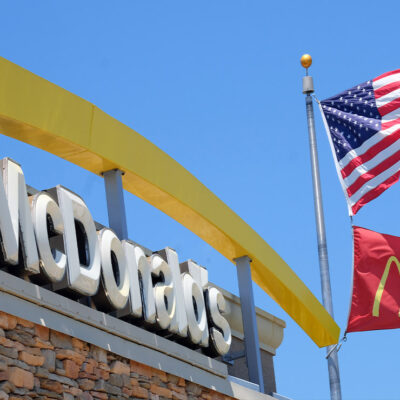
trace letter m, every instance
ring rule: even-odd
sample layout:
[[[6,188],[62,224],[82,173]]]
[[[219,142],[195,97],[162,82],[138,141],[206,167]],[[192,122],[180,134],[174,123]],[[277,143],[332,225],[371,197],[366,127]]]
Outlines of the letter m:
[[[39,273],[39,261],[34,232],[23,172],[19,164],[8,158],[4,158],[1,162],[2,173],[0,173],[0,223],[1,245],[4,261],[9,264],[14,265],[19,264],[19,245],[21,244],[25,271],[31,274],[35,274]]]

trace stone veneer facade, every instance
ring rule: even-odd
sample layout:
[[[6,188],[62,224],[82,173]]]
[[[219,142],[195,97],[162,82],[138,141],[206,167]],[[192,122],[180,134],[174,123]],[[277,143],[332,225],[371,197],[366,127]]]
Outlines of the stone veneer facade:
[[[0,400],[35,399],[82,399],[86,400],[109,399],[151,399],[155,400],[174,399],[180,400],[198,399],[209,400],[213,399],[224,400],[233,399],[231,397],[221,394],[181,378],[119,356],[105,350],[59,332],[16,317],[0,311]]]

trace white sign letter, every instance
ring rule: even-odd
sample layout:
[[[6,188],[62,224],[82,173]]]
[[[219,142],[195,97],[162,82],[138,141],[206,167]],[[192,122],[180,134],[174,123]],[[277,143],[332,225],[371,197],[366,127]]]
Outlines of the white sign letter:
[[[225,308],[226,306],[224,297],[219,290],[213,287],[209,287],[205,290],[207,309],[208,307],[209,318],[212,323],[210,329],[210,333],[212,348],[217,354],[222,355],[226,354],[229,350],[231,343],[231,332],[230,327],[226,319],[221,314],[225,312]]]
[[[209,337],[208,330],[207,317],[204,298],[203,295],[203,291],[200,285],[188,274],[184,273],[182,277],[184,296],[188,325],[189,337],[194,344],[199,344],[203,347],[207,347]]]
[[[24,176],[21,167],[15,162],[7,158],[3,158],[2,163],[4,186],[8,201],[8,209],[11,216],[12,225],[12,229],[17,246],[17,252],[19,245],[19,232],[21,232],[22,251],[24,256],[25,270],[32,274],[36,274],[40,272],[39,265],[39,258],[37,250],[34,231]],[[8,238],[4,241],[9,243],[12,239]],[[18,253],[17,260],[18,262]]]
[[[113,231],[107,228],[103,228],[98,234],[102,268],[101,279],[101,284],[98,293],[93,297],[100,310],[107,312],[117,309],[122,309],[127,303],[129,296],[129,277],[126,263],[125,256],[121,242]]]
[[[64,225],[60,209],[56,202],[45,192],[40,192],[33,197],[31,204],[32,219],[34,223],[35,230],[38,249],[40,254],[42,269],[49,280],[53,282],[58,282],[63,279],[66,269],[67,260],[66,255],[57,249],[52,249],[49,241],[48,222],[48,216],[50,217],[54,233],[60,235],[64,235]]]
[[[142,291],[144,312],[143,311],[144,320],[149,323],[156,323],[156,310],[151,272],[151,267],[145,254],[143,250],[139,246],[135,246],[135,255],[134,260],[136,264],[136,269],[139,274],[142,287]]]
[[[85,296],[93,296],[98,290],[101,269],[99,247],[95,225],[89,210],[83,200],[77,195],[62,186],[57,186],[57,196],[64,222],[64,244],[68,262],[67,275],[70,288],[75,291]],[[77,230],[78,228],[82,243],[80,249],[78,248]],[[81,265],[80,254],[83,262]]]
[[[154,275],[162,280],[154,285],[155,300],[157,312],[157,321],[162,329],[167,329],[175,312],[176,302],[174,295],[171,270],[169,266],[159,254],[153,254],[150,259],[151,268]]]
[[[173,296],[175,304],[175,311],[172,316],[170,324],[169,331],[173,333],[177,333],[179,336],[186,337],[188,324],[185,307],[185,303],[182,284],[180,266],[179,267],[178,254],[172,249],[167,247],[163,250],[157,252],[166,261],[169,266],[171,272],[172,286],[174,292]]]
[[[135,254],[136,248],[141,249],[128,240],[124,240],[122,243],[125,255],[126,262],[129,275],[130,288],[129,292],[130,306],[130,315],[136,318],[141,318],[143,310],[141,297],[141,293],[139,279],[139,273]]]

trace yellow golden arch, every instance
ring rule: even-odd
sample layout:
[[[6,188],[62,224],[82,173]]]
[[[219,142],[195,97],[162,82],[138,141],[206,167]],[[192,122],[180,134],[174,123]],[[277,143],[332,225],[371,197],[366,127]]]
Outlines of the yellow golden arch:
[[[246,255],[251,256],[253,280],[266,292],[296,321],[319,347],[337,343],[340,331],[338,326],[311,292],[275,251],[247,224],[215,195],[176,161],[135,131],[105,113],[89,102],[0,57],[0,132],[4,134],[54,154],[99,175],[105,171],[116,168],[124,171],[123,186],[128,191],[167,214],[197,235],[230,260]]]
[[[373,310],[372,315],[375,317],[379,317],[380,304],[390,270],[391,264],[395,263],[400,275],[400,263],[396,256],[391,256],[388,260],[385,267],[384,272],[381,278],[378,288],[376,292],[374,301],[373,306]],[[400,316],[400,310],[399,312],[399,318]]]

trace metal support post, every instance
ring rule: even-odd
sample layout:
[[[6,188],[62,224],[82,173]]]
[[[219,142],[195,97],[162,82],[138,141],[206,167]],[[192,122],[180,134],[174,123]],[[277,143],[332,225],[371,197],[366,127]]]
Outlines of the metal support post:
[[[123,171],[115,169],[103,173],[105,185],[107,204],[109,223],[110,228],[114,230],[119,239],[123,240],[128,238],[128,234],[124,201],[122,179]]]
[[[261,358],[258,334],[255,308],[250,265],[251,259],[247,256],[243,256],[234,260],[236,263],[239,288],[245,344],[245,351],[249,377],[250,381],[259,385],[260,392],[264,392],[264,388],[262,368]]]
[[[323,305],[328,312],[333,318],[333,309],[327,246],[323,208],[317,148],[313,107],[311,93],[314,92],[312,77],[307,74],[303,79],[303,93],[306,94],[306,107],[308,128],[312,174],[315,215],[320,272],[321,282],[322,297]],[[329,355],[328,360],[328,366],[331,400],[341,400],[341,387],[337,352],[331,349],[335,346],[328,346],[326,350]],[[305,55],[302,59],[302,64],[307,70],[311,63],[311,56]]]

